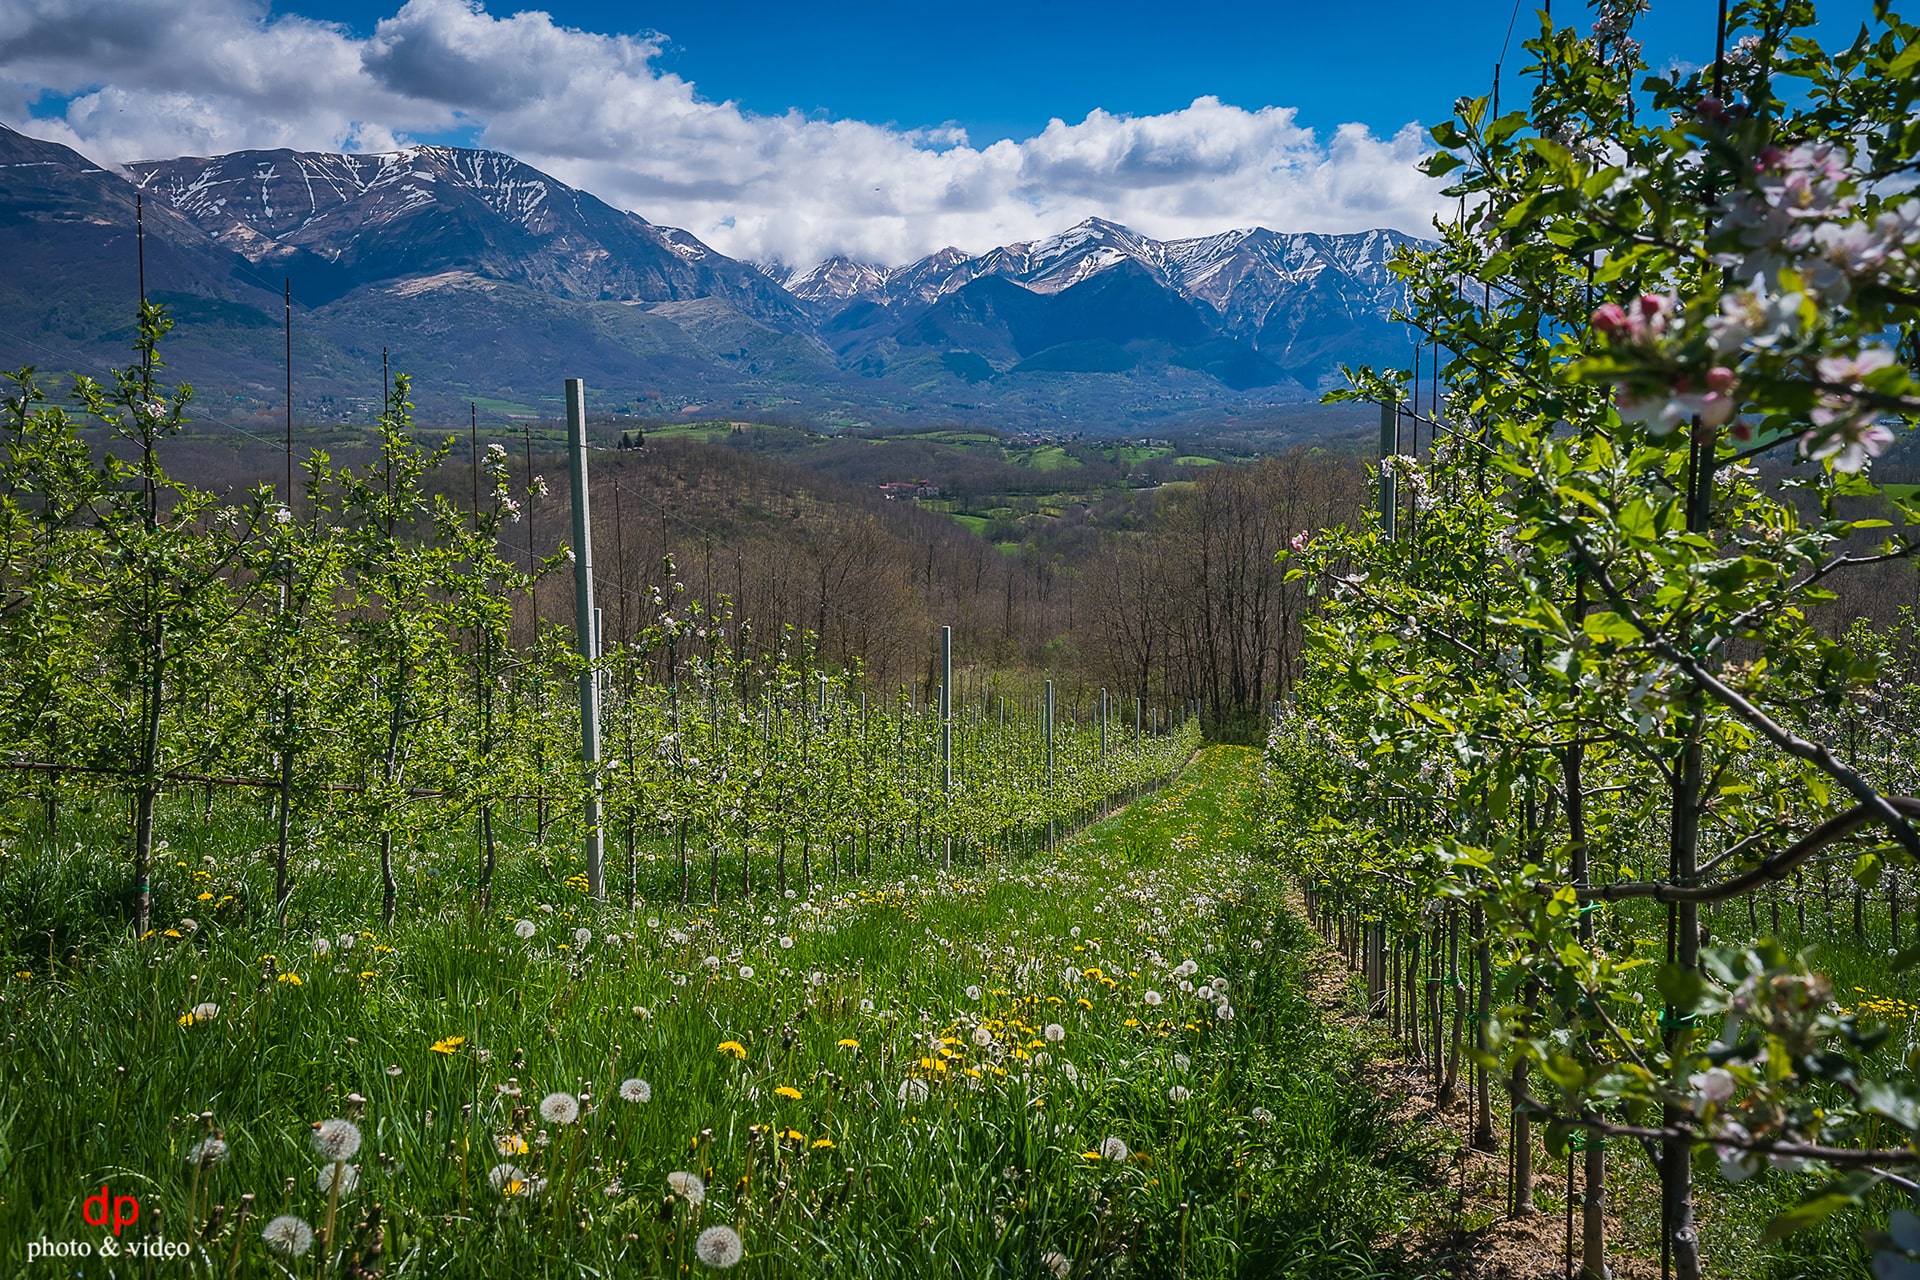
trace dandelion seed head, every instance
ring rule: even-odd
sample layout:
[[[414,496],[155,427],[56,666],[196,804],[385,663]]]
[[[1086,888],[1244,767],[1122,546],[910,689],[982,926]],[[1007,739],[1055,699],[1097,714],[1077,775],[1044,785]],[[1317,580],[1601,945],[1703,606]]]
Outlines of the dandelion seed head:
[[[1067,1256],[1056,1250],[1048,1250],[1042,1255],[1041,1262],[1054,1280],[1068,1280],[1072,1270],[1072,1262]]]
[[[570,1124],[578,1119],[580,1112],[579,1100],[574,1096],[564,1092],[556,1091],[545,1096],[539,1106],[539,1113],[546,1122],[558,1125]]]
[[[338,1170],[339,1194],[348,1196],[356,1189],[359,1178],[359,1165],[331,1163],[321,1166],[316,1177],[316,1187],[321,1194],[332,1194],[336,1179],[336,1170]]]
[[[268,1222],[262,1232],[262,1238],[269,1248],[286,1257],[304,1257],[312,1247],[314,1236],[313,1228],[302,1219],[293,1215],[281,1215]]]
[[[630,1103],[644,1103],[651,1100],[651,1086],[647,1081],[637,1078],[629,1078],[622,1083],[619,1089],[619,1094],[622,1099]]]
[[[717,1225],[704,1229],[695,1240],[695,1256],[706,1266],[717,1269],[731,1268],[740,1262],[744,1254],[744,1246],[740,1236],[731,1226]]]
[[[703,1179],[696,1174],[684,1171],[674,1171],[667,1175],[667,1183],[672,1192],[684,1200],[691,1206],[698,1207],[704,1203],[706,1187]]]
[[[1108,1136],[1101,1145],[1100,1152],[1104,1159],[1114,1162],[1124,1162],[1129,1158],[1130,1152],[1128,1146],[1123,1139],[1117,1136]]]
[[[899,1101],[908,1104],[920,1104],[926,1102],[929,1094],[928,1086],[925,1080],[915,1077],[902,1080],[897,1093]]]
[[[538,927],[531,920],[521,919],[514,926],[514,931],[517,937],[523,940],[532,939]]]
[[[336,1118],[318,1122],[314,1127],[311,1143],[313,1150],[328,1162],[348,1161],[359,1150],[361,1143],[361,1134],[357,1125],[346,1119]]]

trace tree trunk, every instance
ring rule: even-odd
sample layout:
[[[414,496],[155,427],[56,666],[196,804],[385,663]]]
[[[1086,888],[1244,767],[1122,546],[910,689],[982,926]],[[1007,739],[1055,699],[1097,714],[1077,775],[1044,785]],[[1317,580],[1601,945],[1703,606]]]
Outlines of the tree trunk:
[[[1457,1094],[1458,1074],[1465,1017],[1466,991],[1459,972],[1459,935],[1457,909],[1449,906],[1447,918],[1447,942],[1446,983],[1452,994],[1453,1014],[1449,1033],[1445,1076],[1437,1098],[1441,1107],[1451,1105]]]
[[[1469,931],[1473,946],[1477,980],[1475,1035],[1476,1049],[1483,1055],[1489,1051],[1489,1021],[1492,1001],[1492,984],[1490,966],[1490,946],[1486,938],[1484,911],[1476,902],[1470,910]],[[1491,1152],[1498,1149],[1491,1122],[1491,1073],[1483,1067],[1478,1074],[1476,1092],[1475,1123],[1471,1146],[1476,1150]]]
[[[491,802],[483,803],[480,813],[480,831],[483,853],[483,863],[479,888],[479,905],[482,916],[489,912],[491,904],[491,886],[496,864],[496,850],[493,832],[493,819]]]
[[[144,936],[151,929],[151,869],[154,823],[154,813],[157,787],[144,780],[136,787],[134,825],[134,924],[136,936]]]
[[[286,735],[279,755],[276,852],[275,861],[275,912],[283,924],[289,898],[290,805],[294,766],[294,754],[291,744],[291,692],[283,696],[282,713],[282,734]]]
[[[1422,1036],[1421,1032],[1422,1012],[1419,990],[1423,984],[1420,977],[1420,963],[1421,959],[1420,930],[1416,927],[1410,934],[1406,945],[1405,968],[1407,981],[1406,990],[1408,1049],[1413,1060],[1418,1064],[1422,1055]]]
[[[1510,1080],[1510,1094],[1515,1104],[1512,1118],[1513,1166],[1514,1171],[1513,1212],[1517,1217],[1535,1213],[1530,1120],[1519,1108],[1518,1100],[1525,1094],[1529,1060],[1521,1056],[1512,1069]]]

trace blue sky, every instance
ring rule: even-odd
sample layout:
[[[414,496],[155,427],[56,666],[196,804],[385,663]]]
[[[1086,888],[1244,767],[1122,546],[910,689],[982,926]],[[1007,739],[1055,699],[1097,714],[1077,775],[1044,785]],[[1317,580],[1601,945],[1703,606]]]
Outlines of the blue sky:
[[[1242,4],[984,0],[961,9],[863,0],[826,6],[744,0],[725,5],[657,7],[564,0],[530,11],[480,0],[55,0],[0,0],[0,118],[105,162],[262,149],[389,151],[408,143],[441,141],[499,149],[650,220],[685,228],[726,254],[802,267],[835,253],[895,265],[951,244],[972,252],[1055,233],[1094,215],[1164,239],[1243,227],[1348,233],[1382,226],[1422,234],[1444,202],[1413,166],[1430,147],[1420,127],[1446,117],[1456,95],[1485,92],[1512,21],[1505,91],[1517,102],[1535,11],[1496,1]],[[1711,58],[1715,0],[1657,0],[1636,28],[1653,63]],[[1843,41],[1869,12],[1868,0],[1829,0],[1822,38]],[[1585,27],[1588,12],[1555,15]]]
[[[1482,0],[1256,4],[1193,0],[1176,5],[1125,0],[1100,5],[1000,0],[953,6],[849,0],[823,5],[744,0],[725,5],[639,5],[557,0],[539,5],[563,25],[605,33],[658,31],[669,39],[658,65],[695,82],[709,99],[732,99],[755,113],[805,112],[917,128],[959,123],[974,143],[1031,137],[1055,117],[1075,122],[1096,108],[1133,115],[1160,114],[1209,94],[1241,107],[1295,106],[1302,122],[1322,131],[1356,120],[1384,136],[1411,120],[1429,124],[1446,115],[1455,96],[1485,91],[1511,24],[1506,94],[1528,57],[1519,45],[1537,31],[1536,8]],[[1652,62],[1711,53],[1716,13],[1714,0],[1658,0],[1636,26]],[[315,0],[290,7],[370,35],[393,4]],[[1825,1],[1820,36],[1845,38],[1872,12],[1868,0]],[[1587,8],[1562,2],[1557,20],[1586,24]]]

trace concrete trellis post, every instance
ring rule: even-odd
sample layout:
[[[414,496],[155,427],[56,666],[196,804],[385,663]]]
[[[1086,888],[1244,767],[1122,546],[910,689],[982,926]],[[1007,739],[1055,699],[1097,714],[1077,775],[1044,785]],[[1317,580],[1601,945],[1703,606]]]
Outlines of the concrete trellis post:
[[[565,380],[565,399],[570,446],[577,647],[584,664],[579,683],[582,735],[582,765],[588,776],[584,815],[584,846],[589,892],[597,899],[605,898],[603,833],[601,828],[599,764],[600,691],[596,665],[598,654],[598,612],[594,606],[590,514],[585,432],[584,381],[580,379]]]

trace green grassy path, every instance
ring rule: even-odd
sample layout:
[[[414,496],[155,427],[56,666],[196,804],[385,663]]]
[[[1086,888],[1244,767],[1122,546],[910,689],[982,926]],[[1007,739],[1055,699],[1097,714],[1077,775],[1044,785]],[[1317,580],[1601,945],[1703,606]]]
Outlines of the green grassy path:
[[[363,1132],[357,1184],[338,1209],[337,1248],[379,1201],[388,1275],[679,1275],[700,1232],[725,1224],[745,1241],[738,1273],[762,1276],[1370,1276],[1400,1273],[1371,1245],[1404,1227],[1429,1171],[1393,1130],[1350,1042],[1323,1022],[1298,989],[1305,936],[1249,838],[1256,753],[1218,746],[1200,753],[1176,784],[1067,842],[1056,855],[942,875],[932,869],[711,908],[595,912],[579,895],[524,901],[477,925],[455,911],[402,919],[381,935],[343,919],[298,935],[220,928],[115,951],[87,972],[6,986],[0,1085],[0,1272],[26,1274],[25,1241],[99,1238],[82,1220],[82,1198],[104,1182],[142,1197],[141,1231],[194,1242],[198,1273],[282,1274],[258,1235],[264,1218],[286,1212],[320,1228],[328,1210],[307,1140],[313,1121],[350,1114]],[[577,1122],[542,1118],[540,1101],[561,1091],[585,1102]],[[217,1131],[228,1154],[202,1169],[189,1160],[195,1144]],[[704,1179],[704,1196],[668,1195],[676,1171]],[[252,1220],[236,1235],[232,1218],[242,1193],[255,1196]]]

